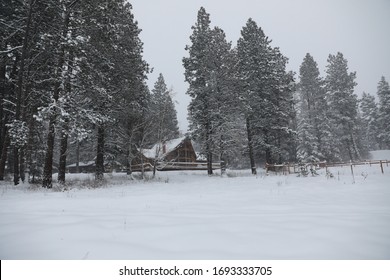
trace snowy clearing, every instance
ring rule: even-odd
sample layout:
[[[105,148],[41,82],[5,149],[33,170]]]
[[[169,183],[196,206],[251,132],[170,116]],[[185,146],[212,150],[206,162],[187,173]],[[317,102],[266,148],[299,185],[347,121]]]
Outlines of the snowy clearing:
[[[349,167],[331,168],[334,178],[326,178],[324,170],[319,170],[319,176],[298,177],[294,174],[286,175],[252,176],[245,171],[230,171],[226,177],[204,175],[206,171],[192,172],[160,172],[157,179],[144,182],[127,180],[124,174],[106,175],[109,185],[94,189],[82,187],[61,191],[29,188],[28,184],[15,187],[1,183],[0,188],[0,259],[390,259],[390,167],[385,165],[383,175],[378,165],[354,167],[355,180],[354,184]],[[74,186],[88,184],[89,176],[84,174]]]

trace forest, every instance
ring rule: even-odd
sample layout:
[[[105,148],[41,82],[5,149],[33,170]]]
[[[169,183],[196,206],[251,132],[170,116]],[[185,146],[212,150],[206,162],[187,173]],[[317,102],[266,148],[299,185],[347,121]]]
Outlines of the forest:
[[[147,77],[152,68],[143,58],[143,44],[139,37],[140,31],[131,4],[124,0],[1,0],[0,8],[0,180],[12,180],[15,185],[25,181],[51,188],[53,184],[53,174],[58,173],[58,183],[66,182],[66,165],[94,160],[96,180],[103,180],[106,163],[121,163],[131,174],[131,163],[141,150],[159,142],[177,138],[180,134],[172,94],[161,73],[151,90],[147,84]],[[189,45],[183,46],[188,54],[183,60],[183,73],[188,86],[187,94],[192,98],[188,109],[189,129],[187,133],[199,146],[199,151],[207,159],[209,176],[213,173],[212,162],[221,160],[230,168],[250,168],[255,175],[256,168],[264,163],[338,161],[355,161],[367,158],[369,150],[390,149],[390,87],[384,76],[379,78],[376,96],[364,92],[360,98],[355,91],[357,73],[349,71],[347,59],[339,52],[328,56],[325,77],[321,77],[316,61],[309,53],[304,58],[297,74],[287,70],[288,60],[254,20],[248,18],[236,43],[228,42],[222,29],[211,25],[210,16],[202,6],[193,27]]]

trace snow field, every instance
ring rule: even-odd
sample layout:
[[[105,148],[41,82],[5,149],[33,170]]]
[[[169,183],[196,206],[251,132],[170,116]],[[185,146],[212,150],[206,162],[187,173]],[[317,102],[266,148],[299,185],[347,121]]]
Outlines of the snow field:
[[[93,181],[89,174],[72,175],[67,178],[75,183],[64,191],[29,188],[27,184],[16,187],[0,184],[0,259],[7,259],[390,259],[390,178],[390,167],[384,165],[384,175],[378,165],[354,167],[355,178],[353,183],[350,167],[330,168],[335,177],[327,179],[324,170],[319,170],[319,176],[298,177],[294,174],[288,175],[264,175],[252,176],[246,171],[228,171],[228,176],[207,176],[204,171],[159,172],[156,179],[144,182],[135,180],[129,181],[124,174],[108,174],[106,185],[96,188],[85,188]]]

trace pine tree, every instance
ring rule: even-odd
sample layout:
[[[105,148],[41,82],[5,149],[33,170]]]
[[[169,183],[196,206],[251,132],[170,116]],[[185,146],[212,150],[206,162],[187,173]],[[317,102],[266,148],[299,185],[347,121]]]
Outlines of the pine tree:
[[[179,137],[179,133],[177,115],[174,104],[171,97],[173,91],[168,89],[163,76],[161,73],[160,73],[152,91],[150,104],[148,110],[149,112],[148,117],[150,125],[148,128],[147,138],[146,142],[150,143],[151,146],[157,143],[161,143]],[[153,176],[155,176],[157,165],[158,157],[161,151],[156,149],[154,160]],[[160,144],[157,149],[160,149]]]
[[[89,13],[95,15],[87,19],[87,27],[85,35],[89,40],[85,42],[86,56],[82,68],[83,86],[91,101],[95,113],[98,117],[94,122],[97,129],[96,179],[100,180],[103,178],[105,154],[110,152],[114,157],[119,148],[116,141],[111,141],[111,137],[107,139],[110,135],[114,136],[116,132],[109,129],[109,124],[116,124],[118,130],[132,122],[127,119],[132,118],[137,112],[142,113],[145,109],[145,86],[144,82],[148,68],[147,64],[142,58],[142,43],[139,38],[140,31],[131,11],[131,5],[121,0],[114,1],[102,1],[101,6],[91,5]]]
[[[262,29],[250,18],[241,31],[241,37],[238,41],[237,46],[238,66],[236,72],[237,79],[240,87],[240,99],[243,113],[245,117],[248,143],[248,151],[252,172],[256,175],[255,155],[264,156],[267,163],[279,162],[287,159],[291,156],[288,147],[288,142],[293,140],[295,132],[291,128],[294,116],[294,104],[293,95],[294,85],[293,74],[286,71],[287,58],[283,56],[278,48],[275,48],[270,45],[271,41],[265,35]]]
[[[213,174],[212,165],[213,156],[212,149],[212,108],[210,108],[212,95],[212,82],[211,78],[213,71],[213,66],[210,62],[212,55],[209,45],[212,39],[212,32],[210,26],[210,16],[202,6],[197,14],[197,21],[192,28],[193,32],[190,38],[192,45],[187,45],[185,49],[189,52],[189,57],[183,58],[183,63],[185,70],[185,80],[189,83],[189,87],[187,93],[192,99],[189,106],[189,114],[190,128],[195,139],[203,143],[207,161],[207,167],[209,175]]]
[[[56,67],[54,75],[54,84],[52,96],[53,103],[52,109],[50,113],[49,120],[49,124],[47,138],[47,146],[46,150],[44,170],[42,186],[46,188],[52,188],[52,177],[54,149],[55,137],[55,128],[57,121],[59,113],[56,104],[59,100],[61,96],[61,87],[64,83],[63,77],[63,73],[65,65],[65,61],[66,51],[68,44],[67,40],[69,31],[69,27],[71,19],[71,11],[75,4],[76,5],[78,1],[69,1],[61,3],[63,5],[62,18],[62,23],[60,26],[60,30],[61,34],[59,38],[60,43],[57,52],[57,56]],[[60,175],[60,180],[63,181],[65,180]],[[63,154],[67,151],[62,151]]]
[[[211,92],[209,105],[211,113],[211,143],[213,150],[213,156],[221,162],[222,173],[224,170],[224,166],[228,165],[232,155],[236,154],[235,150],[242,142],[242,138],[239,137],[242,132],[242,125],[244,121],[239,105],[238,93],[236,90],[235,69],[237,62],[237,56],[236,51],[231,48],[231,43],[226,41],[226,36],[223,30],[218,27],[214,27],[211,32],[212,36],[209,46],[211,56],[209,61],[212,66],[210,69],[210,88]]]
[[[361,128],[362,132],[361,137],[365,147],[370,151],[378,149],[378,136],[379,130],[378,132],[379,127],[378,116],[378,107],[375,100],[375,96],[363,92],[362,98],[359,100],[361,119]]]
[[[300,160],[305,161],[314,161],[329,160],[333,161],[339,153],[337,146],[332,140],[332,132],[329,118],[328,117],[328,107],[326,101],[324,86],[324,81],[321,79],[318,67],[312,56],[308,53],[305,57],[300,67],[300,81],[298,85],[298,91],[300,96],[299,115],[298,129],[299,143],[298,151]]]
[[[165,141],[179,137],[179,133],[177,117],[177,113],[174,104],[172,100],[172,90],[168,90],[167,86],[164,79],[163,75],[160,73],[152,91],[151,100],[151,104],[149,109],[153,118],[155,126],[153,136],[149,141],[154,144],[158,142]]]
[[[390,125],[389,127],[390,121],[390,89],[389,84],[383,76],[382,76],[380,81],[379,81],[377,89],[377,93],[379,98],[379,106],[378,119],[379,133],[378,135],[380,147],[382,149],[390,149]]]
[[[269,45],[271,41],[265,35],[262,29],[250,18],[242,29],[240,38],[237,43],[237,53],[238,59],[237,76],[240,86],[240,90],[241,94],[240,98],[246,122],[247,137],[248,143],[248,151],[252,173],[256,175],[255,154],[255,142],[262,142],[264,147],[267,149],[266,145],[268,136],[265,128],[260,140],[255,139],[255,126],[260,129],[266,126],[267,121],[265,115],[271,113],[272,108],[266,104],[269,91],[267,79],[270,73],[269,63],[270,61],[270,49]],[[269,161],[270,153],[268,148],[268,159]]]
[[[339,150],[345,152],[341,154],[342,158],[353,160],[360,159],[360,153],[357,141],[357,128],[356,124],[357,120],[357,97],[354,93],[356,72],[348,73],[348,63],[341,52],[336,55],[329,55],[327,69],[326,71],[327,75],[325,80],[327,95],[327,101],[330,109],[329,114],[333,133],[339,140],[340,138]]]
[[[16,111],[15,104],[17,103],[15,99],[16,94],[16,90],[15,82],[18,77],[18,67],[20,59],[20,51],[23,45],[23,35],[22,31],[27,29],[23,27],[26,22],[26,4],[19,1],[10,0],[0,1],[0,80],[0,180],[4,180],[5,169],[8,158],[10,143],[9,128],[14,120]],[[11,165],[9,161],[8,166]]]

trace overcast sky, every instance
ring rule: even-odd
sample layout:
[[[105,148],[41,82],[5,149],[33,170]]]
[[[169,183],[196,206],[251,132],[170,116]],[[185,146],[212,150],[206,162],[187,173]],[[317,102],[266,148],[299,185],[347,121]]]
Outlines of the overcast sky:
[[[318,63],[322,76],[325,76],[325,68],[329,54],[335,54],[340,50],[348,61],[350,71],[356,71],[358,85],[354,91],[360,96],[363,91],[376,95],[376,88],[381,76],[390,81],[390,0],[267,0],[207,0],[130,0],[135,17],[142,31],[140,36],[144,44],[144,59],[155,69],[149,76],[148,84],[152,88],[159,73],[163,73],[168,87],[173,87],[175,94],[174,98],[177,102],[176,106],[180,128],[184,133],[187,129],[187,106],[190,99],[185,93],[188,86],[184,81],[184,69],[182,65],[182,58],[189,55],[184,49],[186,45],[190,44],[189,37],[192,32],[191,27],[195,24],[198,10],[202,5],[210,15],[211,25],[220,27],[225,31],[228,40],[235,45],[240,35],[240,31],[250,17],[254,19],[272,41],[273,47],[280,47],[281,52],[289,59],[288,69],[297,73],[305,55],[308,51]]]

